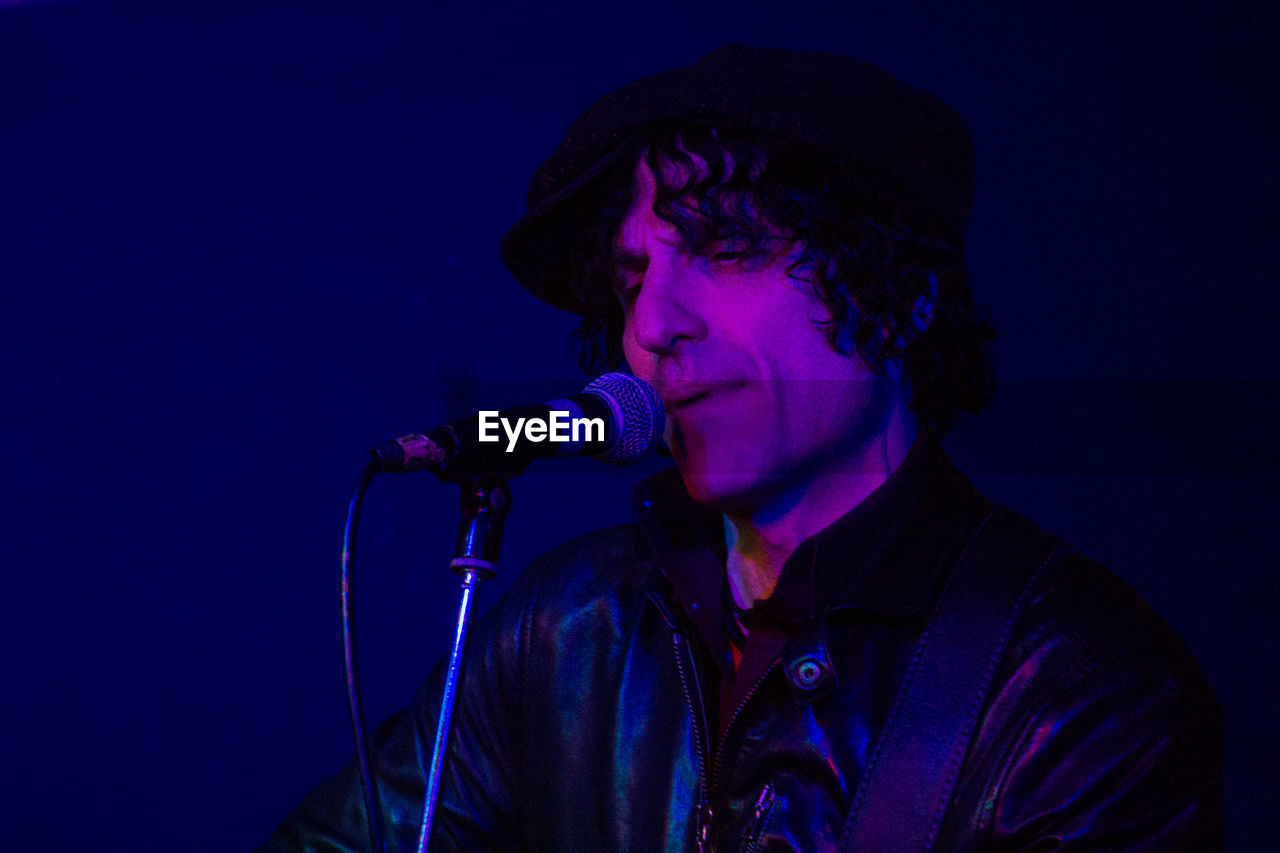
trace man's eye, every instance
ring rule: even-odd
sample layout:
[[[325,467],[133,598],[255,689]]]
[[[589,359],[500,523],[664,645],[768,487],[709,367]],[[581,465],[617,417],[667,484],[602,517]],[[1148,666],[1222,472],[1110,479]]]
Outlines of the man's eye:
[[[729,251],[722,251],[714,253],[709,256],[709,260],[716,262],[736,262],[745,258],[748,253],[744,250],[733,250]]]
[[[639,281],[619,281],[615,287],[615,293],[620,303],[624,306],[630,306],[638,297],[641,285]]]
[[[768,263],[767,253],[747,240],[733,239],[714,241],[707,245],[699,254],[709,266],[726,271],[755,271]]]
[[[706,259],[715,263],[736,263],[749,257],[752,253],[750,244],[742,240],[718,240],[707,244],[699,254]]]

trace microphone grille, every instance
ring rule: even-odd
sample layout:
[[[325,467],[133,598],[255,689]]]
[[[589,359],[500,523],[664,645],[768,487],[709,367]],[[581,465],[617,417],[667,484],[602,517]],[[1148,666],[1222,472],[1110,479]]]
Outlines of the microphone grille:
[[[650,385],[632,376],[620,373],[609,373],[597,377],[584,389],[584,393],[594,394],[604,399],[619,416],[618,433],[610,448],[600,459],[611,464],[624,465],[637,462],[653,448],[661,438],[665,427],[665,410],[660,398]]]

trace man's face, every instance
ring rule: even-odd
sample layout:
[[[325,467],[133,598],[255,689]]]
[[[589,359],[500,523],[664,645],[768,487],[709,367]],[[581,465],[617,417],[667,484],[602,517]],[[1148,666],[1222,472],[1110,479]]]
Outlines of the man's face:
[[[777,256],[744,256],[743,241],[715,240],[699,249],[689,246],[677,228],[654,214],[656,178],[642,159],[635,169],[635,198],[615,237],[616,278],[625,318],[622,348],[634,374],[656,387],[668,412],[666,439],[688,490],[695,499],[731,513],[756,513],[797,498],[822,475],[867,475],[877,462],[893,393],[889,381],[873,375],[859,356],[836,353],[819,324],[828,318],[824,307],[812,293],[812,286],[787,274],[800,247],[783,248]]]

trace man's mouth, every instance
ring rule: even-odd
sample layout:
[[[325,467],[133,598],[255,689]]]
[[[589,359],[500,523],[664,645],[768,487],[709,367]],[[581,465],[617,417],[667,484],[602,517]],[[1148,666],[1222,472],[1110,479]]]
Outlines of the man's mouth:
[[[658,389],[667,410],[678,410],[690,407],[717,395],[742,387],[742,383],[728,380],[719,380],[715,381],[681,381],[668,383]]]

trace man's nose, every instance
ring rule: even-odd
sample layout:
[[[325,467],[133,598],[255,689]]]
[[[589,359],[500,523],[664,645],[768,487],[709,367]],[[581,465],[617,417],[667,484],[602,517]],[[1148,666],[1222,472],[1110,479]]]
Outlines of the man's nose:
[[[633,308],[631,320],[636,342],[646,350],[659,355],[665,355],[673,351],[680,341],[701,339],[707,332],[698,301],[699,291],[695,275],[679,258],[663,262],[651,263],[647,269]]]

